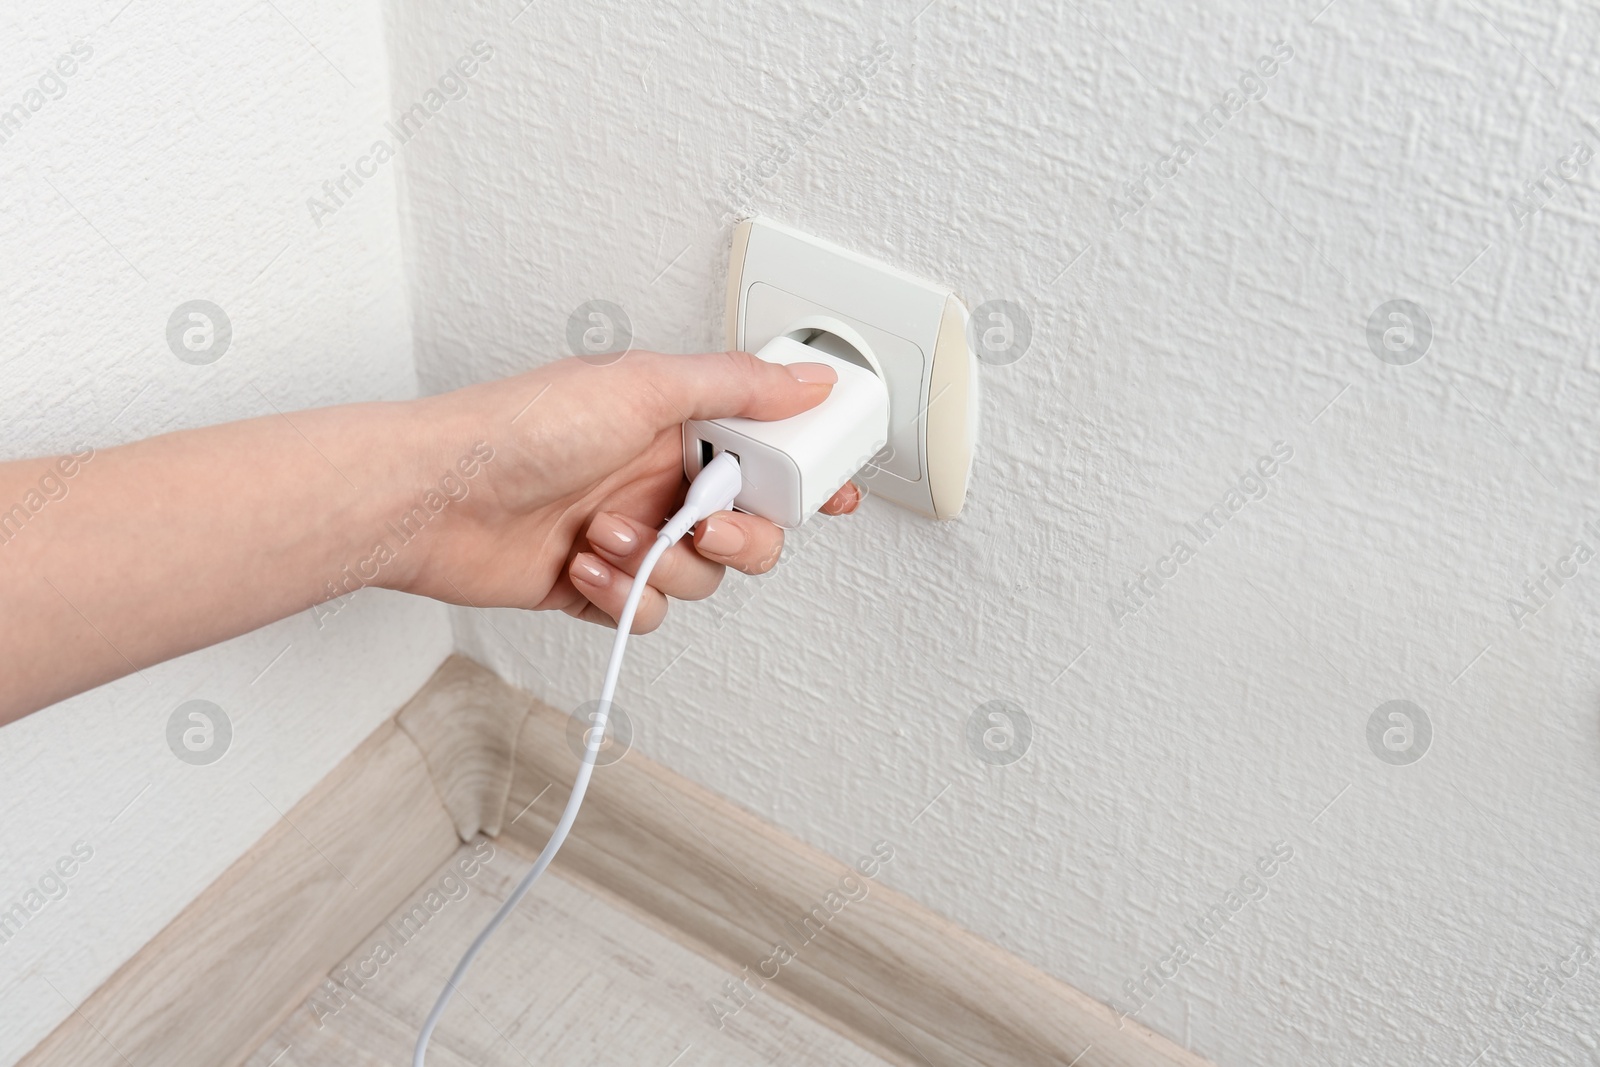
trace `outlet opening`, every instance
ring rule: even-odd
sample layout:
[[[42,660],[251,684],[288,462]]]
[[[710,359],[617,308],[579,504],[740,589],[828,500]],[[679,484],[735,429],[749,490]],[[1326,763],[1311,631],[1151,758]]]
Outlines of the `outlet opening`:
[[[714,453],[713,445],[708,441],[701,438],[698,442],[699,458],[700,468],[703,469],[712,461]]]
[[[846,361],[857,365],[881,377],[880,369],[853,343],[833,332],[825,329],[813,327],[806,327],[791,331],[786,335],[794,340]]]

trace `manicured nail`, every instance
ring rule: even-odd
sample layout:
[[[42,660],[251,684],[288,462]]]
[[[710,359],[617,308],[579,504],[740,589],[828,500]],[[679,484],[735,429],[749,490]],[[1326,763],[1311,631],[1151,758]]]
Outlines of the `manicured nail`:
[[[609,513],[605,513],[596,517],[591,524],[587,537],[593,547],[619,557],[626,557],[636,549],[638,542],[637,538],[625,521],[619,516]]]
[[[797,380],[806,383],[815,383],[832,384],[837,382],[838,378],[837,372],[830,366],[826,364],[810,362],[787,364],[788,372]]]
[[[859,488],[852,482],[847,482],[835,496],[825,503],[821,509],[823,513],[830,515],[841,515],[850,513],[859,505],[861,496]]]
[[[574,576],[590,585],[603,588],[609,585],[612,579],[612,569],[591,553],[580,553],[574,558],[572,570]]]
[[[723,556],[732,556],[745,546],[745,533],[740,527],[730,521],[711,518],[705,521],[696,543],[698,549],[709,554]]]

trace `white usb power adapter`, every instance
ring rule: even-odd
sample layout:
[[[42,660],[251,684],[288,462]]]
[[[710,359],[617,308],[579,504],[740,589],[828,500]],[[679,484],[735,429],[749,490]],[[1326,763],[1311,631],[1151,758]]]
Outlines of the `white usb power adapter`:
[[[779,335],[755,353],[757,358],[780,364],[811,362],[832,366],[839,376],[828,397],[814,408],[783,420],[763,421],[740,417],[685,422],[683,432],[685,471],[691,480],[718,454],[731,451],[738,458],[743,485],[733,504],[738,510],[763,517],[786,529],[798,528],[842,486],[881,451],[887,442],[890,410],[888,389],[880,374],[833,353],[858,354],[870,363],[872,356],[833,332],[803,329],[791,335]]]

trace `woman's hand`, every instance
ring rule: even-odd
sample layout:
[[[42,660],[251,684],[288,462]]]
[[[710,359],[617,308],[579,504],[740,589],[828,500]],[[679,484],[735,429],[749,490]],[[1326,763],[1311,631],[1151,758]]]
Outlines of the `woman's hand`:
[[[478,385],[416,402],[416,417],[427,444],[418,474],[427,486],[454,470],[467,493],[440,512],[383,577],[384,584],[454,603],[562,610],[581,619],[614,625],[656,531],[681,503],[687,484],[683,475],[681,425],[685,420],[740,416],[767,420],[784,418],[813,407],[827,396],[837,375],[824,364],[775,365],[738,352],[680,356],[633,351],[606,366],[573,357],[510,379]],[[762,518],[725,511],[702,522],[689,538],[670,549],[657,564],[635,619],[634,632],[648,632],[663,620],[669,599],[701,599],[714,592],[726,567],[761,574],[777,563],[784,531]],[[833,515],[853,511],[861,494],[848,484],[823,509]]]

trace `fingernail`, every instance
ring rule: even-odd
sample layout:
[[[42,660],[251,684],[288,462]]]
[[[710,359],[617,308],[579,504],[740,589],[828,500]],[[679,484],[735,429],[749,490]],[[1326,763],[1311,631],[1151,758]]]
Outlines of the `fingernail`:
[[[730,556],[742,549],[745,543],[745,535],[743,530],[732,522],[712,518],[706,520],[696,541],[697,549],[715,555]]]
[[[598,516],[591,524],[588,534],[588,539],[593,547],[620,557],[624,557],[632,553],[637,546],[637,538],[625,522],[617,515],[606,513]]]
[[[838,378],[837,372],[828,364],[810,362],[787,364],[788,371],[796,380],[806,383],[815,383],[832,384],[837,382]]]
[[[574,559],[572,568],[574,576],[593,586],[604,587],[610,585],[612,574],[611,568],[591,553],[580,553]]]
[[[825,503],[821,510],[828,515],[841,515],[850,513],[860,502],[860,489],[852,482],[847,482],[835,496]]]

